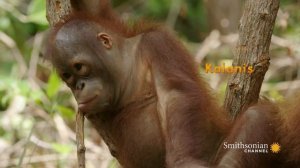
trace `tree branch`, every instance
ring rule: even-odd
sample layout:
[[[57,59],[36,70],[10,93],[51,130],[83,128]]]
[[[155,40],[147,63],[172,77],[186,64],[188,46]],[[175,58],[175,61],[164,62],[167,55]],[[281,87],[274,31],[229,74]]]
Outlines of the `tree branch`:
[[[224,105],[227,111],[231,114],[232,118],[236,117],[238,113],[246,109],[250,105],[258,101],[260,89],[266,72],[268,70],[270,58],[269,53],[269,48],[276,17],[279,7],[279,0],[247,0],[245,6],[244,12],[241,21],[239,31],[239,40],[236,49],[236,54],[233,62],[233,66],[252,66],[254,70],[253,74],[243,73],[234,73],[228,83],[226,93],[225,101]]]

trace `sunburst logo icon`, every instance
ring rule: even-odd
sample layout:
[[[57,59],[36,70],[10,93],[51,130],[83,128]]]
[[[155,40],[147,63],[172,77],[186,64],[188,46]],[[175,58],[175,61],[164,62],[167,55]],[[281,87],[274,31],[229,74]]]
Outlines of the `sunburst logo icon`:
[[[274,143],[271,145],[271,149],[270,150],[274,153],[279,153],[280,149],[281,151],[281,145],[280,147],[279,143]]]

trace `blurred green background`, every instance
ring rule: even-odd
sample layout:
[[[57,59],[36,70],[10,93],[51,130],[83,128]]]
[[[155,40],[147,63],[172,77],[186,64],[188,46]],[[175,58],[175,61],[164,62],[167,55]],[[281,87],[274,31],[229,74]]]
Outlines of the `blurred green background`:
[[[45,16],[45,0],[0,0],[0,167],[76,167],[76,155],[75,132],[74,134],[76,104],[68,89],[60,80],[49,62],[43,58],[44,48],[48,30],[48,23]],[[177,34],[179,38],[196,58],[201,60],[199,71],[212,87],[218,98],[222,104],[228,75],[220,74],[204,74],[203,65],[207,63],[219,64],[223,62],[230,64],[234,54],[234,49],[237,36],[239,19],[242,13],[243,0],[132,0],[113,0],[113,6],[125,20],[133,20],[144,19],[164,23]],[[300,61],[300,0],[282,0],[276,23],[271,49],[271,64],[262,89],[262,94],[276,100],[282,100],[288,95],[300,87],[300,70],[299,65]],[[87,122],[86,127],[87,167],[95,167],[99,168],[116,167],[117,163],[109,154],[106,147],[101,139]],[[213,44],[208,46],[209,40]]]

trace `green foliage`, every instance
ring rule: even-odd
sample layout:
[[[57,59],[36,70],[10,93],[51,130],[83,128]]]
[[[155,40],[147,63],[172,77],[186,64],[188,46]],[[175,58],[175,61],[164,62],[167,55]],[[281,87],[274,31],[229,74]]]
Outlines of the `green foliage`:
[[[74,145],[64,144],[53,143],[51,146],[52,146],[52,149],[58,153],[63,154],[70,154],[73,150],[75,147]]]
[[[0,17],[0,30],[6,30],[10,28],[11,24],[10,19],[6,17]]]
[[[47,20],[45,16],[46,16],[46,11],[45,7],[46,5],[46,1],[44,0],[34,0],[33,2],[32,0],[28,8],[28,13],[29,21],[38,24],[36,25],[44,26],[48,26],[48,24]]]
[[[70,108],[62,105],[58,105],[57,108],[57,110],[62,117],[70,121],[74,121],[75,115],[74,116],[75,112],[72,108]]]
[[[203,1],[194,0],[192,1],[184,1],[184,5],[186,6],[186,9],[185,13],[181,14],[176,25],[176,29],[180,32],[191,41],[196,42],[197,42],[204,38],[204,34],[205,36],[207,34],[209,30],[208,29],[206,15],[204,6]]]
[[[24,117],[21,113],[25,108],[27,103],[35,99],[40,99],[40,90],[32,90],[29,86],[28,81],[24,80],[18,80],[14,78],[10,77],[0,76],[0,111],[7,109],[8,107],[15,110],[9,113],[11,114],[0,113],[0,136],[4,138],[8,141],[12,141],[15,139],[14,135],[18,135],[20,137],[26,137],[29,133],[33,126],[35,121],[33,117]],[[9,127],[12,132],[8,132],[4,131]],[[14,103],[15,107],[9,106]]]
[[[170,4],[171,0],[149,0],[148,2],[147,0],[146,8],[148,9],[146,15],[157,18],[163,18],[167,17],[168,12],[170,7]]]
[[[116,159],[113,159],[110,163],[109,167],[107,168],[117,168],[118,167],[118,163]]]
[[[39,100],[41,99],[43,94],[41,90],[36,90],[32,89],[29,85],[29,82],[26,80],[20,80],[10,77],[0,76],[1,80],[0,81],[0,93],[1,97],[0,102],[0,108],[5,109],[8,105],[11,100],[15,97],[19,95],[25,98],[26,101],[34,101]]]
[[[61,81],[58,75],[56,75],[58,74],[54,72],[50,75],[46,88],[46,93],[49,99],[52,100],[55,98],[56,98],[58,92],[61,86]]]
[[[284,99],[283,95],[277,90],[273,89],[270,89],[269,94],[268,92],[268,96],[274,99],[275,100],[277,101],[275,102],[283,101]]]

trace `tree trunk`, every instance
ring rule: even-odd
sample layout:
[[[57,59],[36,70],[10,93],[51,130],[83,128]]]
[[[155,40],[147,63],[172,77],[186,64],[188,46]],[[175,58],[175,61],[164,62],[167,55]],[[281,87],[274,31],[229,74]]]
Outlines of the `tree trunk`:
[[[238,113],[244,110],[252,104],[256,103],[258,100],[261,87],[265,74],[268,69],[270,60],[269,53],[269,48],[276,17],[279,7],[279,0],[246,0],[244,11],[239,29],[239,40],[236,49],[236,54],[233,62],[233,66],[252,66],[254,70],[253,74],[243,73],[234,73],[228,83],[226,93],[225,102],[224,104],[227,111],[231,114],[232,118],[236,117]]]
[[[67,15],[71,12],[71,5],[70,0],[46,0],[46,8],[47,12],[46,16],[48,21],[51,27],[57,23],[63,21],[60,19]]]

